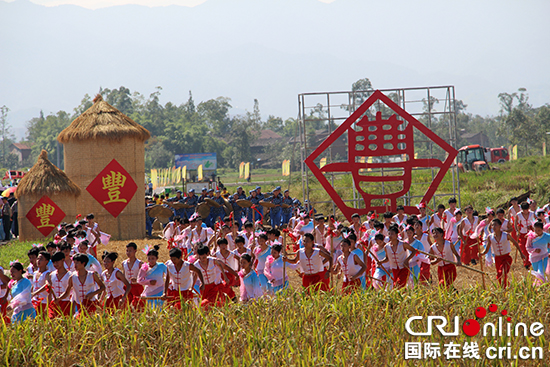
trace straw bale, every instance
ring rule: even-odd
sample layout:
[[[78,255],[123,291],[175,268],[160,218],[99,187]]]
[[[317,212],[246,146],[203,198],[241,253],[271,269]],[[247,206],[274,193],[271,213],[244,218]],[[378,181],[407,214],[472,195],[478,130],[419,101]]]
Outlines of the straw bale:
[[[78,117],[65,129],[58,135],[58,142],[65,144],[72,141],[86,141],[92,139],[103,139],[120,142],[124,138],[131,138],[143,142],[151,137],[149,131],[103,100],[100,94],[94,98],[94,104],[87,110]]]
[[[21,180],[16,190],[15,195],[18,199],[26,195],[33,195],[41,197],[44,195],[50,196],[56,194],[66,194],[70,196],[78,196],[82,193],[80,189],[64,172],[49,161],[45,150],[42,150],[35,164]]]

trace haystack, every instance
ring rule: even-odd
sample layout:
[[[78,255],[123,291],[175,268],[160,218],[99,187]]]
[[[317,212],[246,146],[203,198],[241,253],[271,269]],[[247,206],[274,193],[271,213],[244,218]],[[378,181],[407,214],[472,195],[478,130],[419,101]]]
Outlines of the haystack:
[[[48,160],[46,151],[42,150],[35,165],[29,171],[21,180],[16,190],[15,195],[18,200],[18,218],[20,229],[20,240],[25,241],[41,239],[45,237],[29,221],[26,216],[32,207],[44,196],[48,196],[66,215],[63,221],[69,222],[73,221],[76,215],[76,200],[81,194],[81,190],[62,170],[58,168]]]
[[[147,130],[106,102],[99,94],[93,99],[94,104],[59,134],[58,141],[64,145],[65,172],[75,183],[84,190],[77,202],[77,211],[84,216],[89,213],[94,213],[102,231],[112,235],[112,239],[133,239],[145,236],[145,215],[144,194],[145,190],[144,143],[151,135]],[[96,177],[114,158],[131,176],[138,188],[133,197],[123,211],[115,218],[97,201],[85,190]]]

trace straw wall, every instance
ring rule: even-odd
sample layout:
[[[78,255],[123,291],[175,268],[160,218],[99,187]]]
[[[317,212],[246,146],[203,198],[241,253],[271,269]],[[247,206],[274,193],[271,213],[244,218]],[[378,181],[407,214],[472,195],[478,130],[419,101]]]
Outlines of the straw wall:
[[[113,239],[121,240],[143,238],[145,237],[145,216],[144,193],[145,172],[144,163],[144,142],[128,137],[122,139],[119,143],[104,139],[80,141],[71,141],[64,144],[65,173],[82,189],[82,194],[77,200],[76,211],[84,216],[93,212],[102,231],[111,235]],[[86,189],[91,182],[113,159],[117,160],[132,177],[137,186],[136,192],[124,210],[115,218],[94,199]]]
[[[29,211],[42,197],[42,195],[24,195],[18,198],[18,212],[19,234],[19,241],[29,241],[42,240],[45,238],[26,217],[26,216]],[[61,193],[59,194],[47,195],[66,215],[62,221],[70,223],[75,221],[76,213],[76,202],[78,199],[72,194]],[[56,232],[55,227],[49,236],[52,237]]]

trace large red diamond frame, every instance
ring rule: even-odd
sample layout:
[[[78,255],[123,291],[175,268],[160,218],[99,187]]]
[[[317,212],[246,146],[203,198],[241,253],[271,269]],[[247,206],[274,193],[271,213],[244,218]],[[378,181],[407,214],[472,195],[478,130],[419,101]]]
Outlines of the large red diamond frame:
[[[26,217],[30,222],[44,237],[48,236],[57,225],[62,222],[66,215],[59,206],[56,205],[54,201],[47,196],[43,196],[29,211],[26,215]],[[47,216],[42,220],[37,213],[37,209],[45,205],[51,205],[54,209],[52,214]]]
[[[431,200],[443,178],[448,171],[458,152],[450,145],[390,99],[380,91],[378,89],[313,152],[304,161],[320,183],[347,219],[351,220],[353,214],[365,215],[372,210],[378,213],[388,210],[395,211],[398,198],[406,193],[410,188],[412,180],[412,169],[416,167],[429,167],[440,168],[421,201],[426,203]],[[351,172],[352,172],[356,189],[362,196],[366,207],[360,209],[348,207],[323,174],[333,172]],[[413,126],[449,154],[443,163],[440,159],[416,159],[414,153],[414,141]],[[325,150],[343,134],[348,130],[348,162],[332,163],[319,168],[314,162]],[[403,181],[403,189],[397,192],[383,195],[371,194],[363,190],[360,186],[360,182],[391,182]],[[403,122],[397,119],[394,113],[388,120],[382,120],[380,111],[374,120],[369,120],[366,115],[357,121],[373,104],[379,100],[409,123],[403,129]],[[406,154],[409,158],[403,162],[380,163],[366,163],[356,162],[356,157],[371,157],[392,156]],[[402,168],[404,173],[397,176],[362,176],[359,171],[367,168]],[[390,199],[389,206],[372,206],[371,201],[375,199]],[[418,209],[413,206],[404,206],[407,213],[417,213]],[[354,122],[361,127],[362,131],[357,131],[352,128]],[[386,135],[392,135],[392,141],[385,140]],[[363,145],[363,149],[359,150],[356,145]],[[373,135],[377,135],[375,139],[371,139]],[[391,147],[386,149],[388,142]],[[356,139],[361,136],[363,140]]]
[[[95,178],[86,189],[111,215],[116,218],[126,207],[133,197],[137,189],[137,186],[129,173],[114,158]],[[120,188],[120,194],[118,198],[125,201],[112,202],[105,204],[106,201],[110,201],[109,194],[108,195],[109,190],[103,188],[103,183],[102,178],[110,174],[112,172],[118,172],[127,177],[123,187]]]

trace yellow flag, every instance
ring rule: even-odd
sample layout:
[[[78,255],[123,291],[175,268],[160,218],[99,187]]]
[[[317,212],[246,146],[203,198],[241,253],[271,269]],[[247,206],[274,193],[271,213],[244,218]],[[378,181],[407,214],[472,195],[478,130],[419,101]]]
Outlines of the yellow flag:
[[[156,169],[152,169],[150,174],[151,178],[151,182],[153,186],[153,190],[157,188],[158,184],[157,177],[157,171]]]
[[[181,183],[181,178],[182,180],[181,173],[181,167],[177,167],[179,168],[176,168],[176,173],[175,180],[177,184]]]
[[[542,149],[543,147],[543,156],[546,156],[546,142],[543,142]]]
[[[247,162],[244,167],[244,177],[242,178],[247,179],[250,177],[250,164],[251,163]]]
[[[515,145],[513,147],[513,156],[514,158],[512,159],[517,160],[518,158],[518,147],[519,146]]]
[[[203,180],[203,166],[201,165],[199,165],[197,170],[198,172],[198,180],[201,181]]]
[[[326,165],[327,161],[327,160],[326,156],[324,159],[323,157],[320,161],[320,168],[322,168]]]
[[[243,162],[241,162],[239,166],[239,178],[244,178],[244,169],[245,163]]]
[[[181,170],[181,176],[183,181],[186,182],[187,176],[186,166],[183,166]]]

